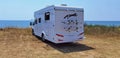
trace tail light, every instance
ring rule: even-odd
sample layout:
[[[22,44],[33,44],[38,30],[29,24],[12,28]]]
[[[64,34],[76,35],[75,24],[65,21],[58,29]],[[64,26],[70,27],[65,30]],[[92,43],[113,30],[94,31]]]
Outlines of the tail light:
[[[85,33],[83,32],[78,35],[79,36],[83,34]]]
[[[60,37],[64,37],[64,36],[60,34],[55,34]]]

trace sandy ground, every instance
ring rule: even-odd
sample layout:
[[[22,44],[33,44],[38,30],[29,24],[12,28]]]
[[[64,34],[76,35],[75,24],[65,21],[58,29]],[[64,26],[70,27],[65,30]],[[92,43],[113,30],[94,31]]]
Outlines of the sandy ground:
[[[120,37],[107,37],[105,38],[88,35],[84,35],[86,36],[85,40],[81,41],[79,41],[76,43],[57,44],[53,44],[53,43],[46,41],[48,42],[43,42],[31,34],[31,30],[29,29],[13,29],[15,28],[11,29],[0,30],[0,58],[119,58],[120,56]]]

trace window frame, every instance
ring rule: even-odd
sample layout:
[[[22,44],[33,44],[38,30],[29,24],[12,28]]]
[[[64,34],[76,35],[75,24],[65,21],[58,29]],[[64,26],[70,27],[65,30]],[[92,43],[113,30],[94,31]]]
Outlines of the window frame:
[[[39,18],[38,21],[38,23],[41,23],[41,18]]]
[[[37,24],[37,19],[35,19],[35,24]]]
[[[50,12],[45,12],[44,17],[45,17],[45,21],[50,20]]]

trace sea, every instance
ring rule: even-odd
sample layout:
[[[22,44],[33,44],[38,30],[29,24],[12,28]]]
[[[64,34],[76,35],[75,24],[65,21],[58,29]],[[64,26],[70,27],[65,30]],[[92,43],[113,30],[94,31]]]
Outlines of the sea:
[[[0,28],[26,28],[30,27],[30,22],[32,21],[28,20],[0,20]]]
[[[90,25],[98,25],[111,26],[116,26],[116,27],[120,26],[120,21],[85,21],[85,24]]]
[[[19,28],[26,28],[30,27],[30,24],[31,20],[0,20],[0,28],[6,28],[10,27]],[[98,25],[111,26],[120,26],[120,21],[84,21],[85,24],[90,25]]]

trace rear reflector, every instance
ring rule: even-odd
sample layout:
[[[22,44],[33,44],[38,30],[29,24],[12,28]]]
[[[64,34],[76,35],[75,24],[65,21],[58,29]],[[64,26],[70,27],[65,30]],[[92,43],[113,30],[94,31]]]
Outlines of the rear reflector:
[[[64,36],[60,34],[55,34],[60,37],[64,37]]]
[[[58,39],[58,41],[62,41],[64,40]]]
[[[82,37],[78,39],[83,39],[83,37]]]

